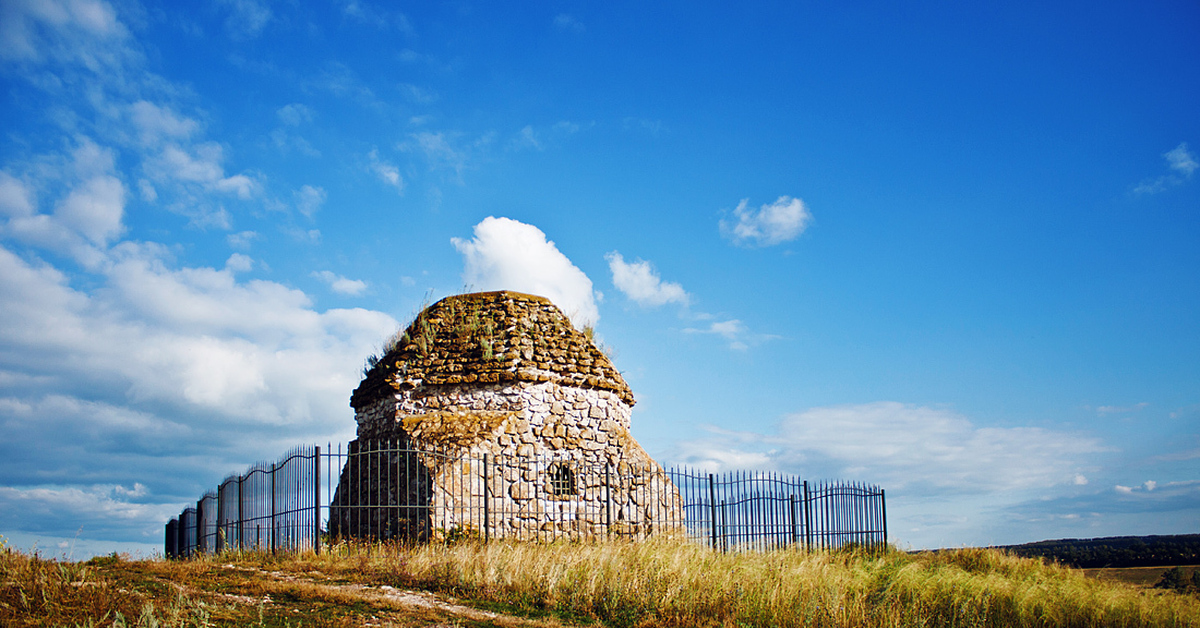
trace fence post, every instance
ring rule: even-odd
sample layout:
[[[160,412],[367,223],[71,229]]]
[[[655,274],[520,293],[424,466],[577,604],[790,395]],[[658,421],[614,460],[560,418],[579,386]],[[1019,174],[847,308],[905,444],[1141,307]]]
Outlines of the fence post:
[[[243,483],[244,477],[239,474],[237,484],[237,526],[236,530],[237,542],[237,549],[241,550],[245,549],[244,545],[243,530],[244,526],[243,503]]]
[[[320,510],[321,504],[320,475],[320,446],[314,446],[314,533],[314,553],[319,555],[320,551]]]
[[[715,550],[717,546],[717,536],[716,525],[717,527],[715,493],[713,473],[708,473],[710,511],[711,547]]]
[[[606,462],[605,467],[605,515],[606,537],[611,537],[611,489],[610,468],[610,464]]]
[[[277,509],[276,500],[276,474],[278,463],[272,463],[271,478],[271,524],[269,533],[272,553],[275,553],[277,549],[277,544],[276,540],[277,532],[276,513]]]
[[[794,493],[789,495],[789,513],[791,530],[792,542],[793,545],[798,544],[798,538],[796,510],[796,497]]]
[[[810,552],[812,548],[812,532],[810,508],[810,498],[808,484],[807,480],[803,480],[803,499],[805,526],[805,549]]]
[[[489,463],[489,454],[483,453],[483,470],[482,474],[484,486],[483,495],[483,520],[484,538],[485,542],[490,541],[490,535],[489,531],[490,525],[490,483],[488,479]]]
[[[203,552],[207,550],[207,545],[205,541],[203,533],[204,529],[203,525],[204,517],[204,498],[202,497],[197,502],[196,510],[197,514],[197,521],[196,548],[198,552]]]
[[[880,488],[880,504],[881,510],[884,545],[887,546],[887,532],[886,513],[885,490]]]

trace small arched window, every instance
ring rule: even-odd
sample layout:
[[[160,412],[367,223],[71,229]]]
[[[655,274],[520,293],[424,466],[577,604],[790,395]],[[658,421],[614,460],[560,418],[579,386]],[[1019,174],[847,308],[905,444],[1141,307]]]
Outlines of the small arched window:
[[[573,470],[565,463],[552,463],[549,469],[549,487],[551,495],[560,496],[568,496],[576,494],[575,481],[575,476]]]

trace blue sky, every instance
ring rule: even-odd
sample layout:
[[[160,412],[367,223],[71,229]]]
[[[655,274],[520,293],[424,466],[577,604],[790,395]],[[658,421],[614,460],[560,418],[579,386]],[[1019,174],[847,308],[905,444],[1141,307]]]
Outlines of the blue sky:
[[[59,552],[155,551],[165,520],[228,474],[302,443],[346,442],[355,428],[348,400],[364,360],[426,300],[470,289],[514,289],[548,295],[580,323],[592,322],[635,392],[634,435],[662,463],[769,470],[877,483],[888,489],[891,536],[905,548],[1000,544],[1063,537],[1195,533],[1200,515],[1200,12],[1195,3],[758,3],[737,7],[708,3],[425,3],[227,1],[171,4],[117,0],[11,0],[0,4],[0,532],[15,545]]]

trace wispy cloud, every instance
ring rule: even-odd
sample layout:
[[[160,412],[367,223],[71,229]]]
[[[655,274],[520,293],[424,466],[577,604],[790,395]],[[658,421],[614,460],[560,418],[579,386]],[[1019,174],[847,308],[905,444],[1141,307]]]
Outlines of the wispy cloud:
[[[563,13],[556,15],[553,21],[555,28],[562,31],[568,31],[577,33],[581,33],[586,30],[584,25],[576,18],[568,14]]]
[[[804,231],[811,220],[811,214],[801,199],[781,195],[774,203],[763,205],[757,210],[749,209],[748,199],[743,199],[733,211],[734,217],[732,221],[722,219],[719,223],[721,234],[737,245],[751,247],[764,247],[777,245],[796,238]]]
[[[605,255],[612,275],[613,284],[627,297],[641,306],[656,307],[671,303],[676,303],[684,306],[688,305],[689,296],[680,284],[675,282],[664,282],[649,262],[639,259],[631,263],[625,261],[622,255],[615,250]]]
[[[237,40],[245,40],[257,37],[264,29],[272,18],[272,12],[266,4],[257,0],[219,0],[219,4],[228,8],[229,14],[225,21],[225,29],[230,37]]]
[[[1200,167],[1200,163],[1190,151],[1185,141],[1173,149],[1163,154],[1168,166],[1168,174],[1152,179],[1144,180],[1133,190],[1134,194],[1155,194],[1163,192],[1172,187],[1180,185],[1190,180],[1194,172]]]
[[[377,149],[373,149],[368,155],[369,164],[369,168],[381,181],[397,190],[397,192],[403,193],[405,184],[398,167],[380,157]]]
[[[748,339],[749,334],[747,328],[740,320],[734,319],[720,321],[714,321],[706,328],[684,328],[682,333],[691,334],[713,334],[724,338],[729,344],[729,348],[738,351],[744,351],[749,348]]]
[[[313,272],[312,276],[319,279],[328,285],[334,292],[350,296],[357,296],[362,294],[367,288],[367,283],[360,280],[352,280],[327,270],[323,271]]]
[[[326,201],[327,195],[324,189],[318,186],[313,186],[305,184],[294,193],[296,206],[300,213],[307,217],[312,217]]]
[[[1128,406],[1100,406],[1096,408],[1097,413],[1101,415],[1120,414],[1125,414],[1138,411],[1150,406],[1149,402],[1142,402]]]

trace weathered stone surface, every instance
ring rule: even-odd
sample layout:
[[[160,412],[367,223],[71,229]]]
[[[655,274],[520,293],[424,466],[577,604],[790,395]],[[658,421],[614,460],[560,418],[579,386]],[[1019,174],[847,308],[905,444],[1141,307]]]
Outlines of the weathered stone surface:
[[[629,434],[633,395],[605,355],[571,325],[558,309],[543,298],[505,292],[448,297],[421,313],[395,348],[369,372],[351,398],[358,424],[358,443],[379,439],[439,456],[423,460],[420,473],[388,470],[390,480],[411,488],[403,495],[419,501],[400,511],[407,519],[372,514],[368,528],[340,528],[359,535],[381,535],[416,530],[431,538],[455,529],[481,530],[485,519],[483,504],[488,503],[487,524],[492,533],[512,532],[519,538],[535,538],[547,531],[587,534],[610,531],[618,518],[624,530],[644,535],[651,523],[640,519],[652,503],[681,521],[678,491],[668,483],[657,485],[653,495],[618,474],[662,470]],[[345,473],[338,490],[354,503],[367,491],[347,486]],[[609,474],[616,485],[601,486]],[[446,459],[472,462],[439,463]]]

